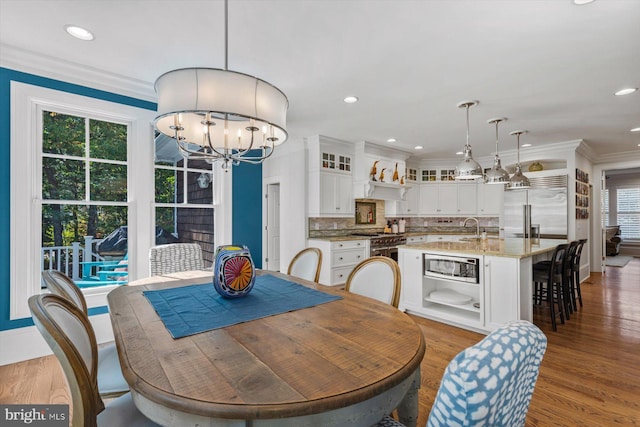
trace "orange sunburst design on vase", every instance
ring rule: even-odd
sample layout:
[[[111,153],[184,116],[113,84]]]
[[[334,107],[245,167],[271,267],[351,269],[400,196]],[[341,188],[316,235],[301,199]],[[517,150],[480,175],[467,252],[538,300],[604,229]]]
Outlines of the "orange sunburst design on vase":
[[[245,257],[235,257],[226,261],[224,267],[224,275],[225,281],[232,290],[241,291],[244,289],[250,284],[252,276],[252,266],[250,261]]]

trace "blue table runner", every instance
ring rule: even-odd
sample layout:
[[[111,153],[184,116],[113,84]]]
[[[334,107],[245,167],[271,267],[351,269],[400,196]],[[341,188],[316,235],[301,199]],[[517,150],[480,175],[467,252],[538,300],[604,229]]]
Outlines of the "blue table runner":
[[[212,283],[193,285],[160,290],[142,291],[153,307],[174,339],[236,324],[317,305],[340,299],[343,297],[324,293],[271,275],[256,276],[254,288],[247,296],[233,299],[224,298],[216,292]]]

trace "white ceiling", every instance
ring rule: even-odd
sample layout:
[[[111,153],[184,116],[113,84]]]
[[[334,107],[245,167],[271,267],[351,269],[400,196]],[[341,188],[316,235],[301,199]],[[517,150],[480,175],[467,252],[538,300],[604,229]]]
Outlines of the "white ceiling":
[[[500,129],[501,151],[515,150],[515,141],[508,131],[527,129],[520,142],[538,145],[583,139],[596,155],[640,151],[640,133],[629,130],[640,125],[640,91],[622,98],[612,94],[623,87],[640,87],[640,0],[600,0],[579,7],[566,0],[229,0],[229,69],[255,75],[279,87],[289,98],[288,128],[290,140],[317,134],[354,142],[363,140],[387,146],[387,138],[396,137],[395,147],[412,152],[415,145],[423,145],[422,157],[449,160],[463,147],[466,134],[464,109],[455,107],[460,101],[475,99],[481,102],[470,110],[471,121],[470,140],[475,156],[491,156],[495,148],[495,128],[485,122],[492,117],[508,117]],[[0,48],[6,52],[25,49],[49,60],[61,60],[135,80],[144,99],[154,100],[153,83],[160,74],[173,69],[197,66],[220,68],[224,67],[223,2],[219,0],[0,0]],[[91,43],[73,39],[63,31],[64,24],[84,25],[97,37]],[[341,100],[349,94],[361,97],[359,103],[347,105]]]

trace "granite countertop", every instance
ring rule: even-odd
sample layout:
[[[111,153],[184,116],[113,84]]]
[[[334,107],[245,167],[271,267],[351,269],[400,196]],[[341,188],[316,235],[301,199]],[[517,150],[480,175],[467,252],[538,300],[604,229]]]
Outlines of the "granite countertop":
[[[553,250],[557,245],[567,243],[567,240],[557,239],[541,239],[535,244],[528,239],[516,238],[499,239],[495,238],[489,238],[487,239],[478,241],[474,239],[470,241],[443,241],[424,243],[418,243],[400,246],[400,248],[415,249],[426,252],[436,252],[473,254],[517,258],[524,258],[545,253]]]
[[[310,237],[307,239],[312,240],[335,241],[365,240],[369,240],[371,236],[359,236],[349,234],[345,235],[327,236]],[[415,236],[436,235],[466,235],[462,232],[431,232],[425,231],[421,232],[417,231],[411,231],[409,232],[394,234],[389,233],[384,235],[393,236],[395,235],[409,237]],[[471,237],[475,236],[475,232],[471,233],[466,233]],[[494,234],[490,234],[491,237]],[[497,234],[494,236],[497,237]]]

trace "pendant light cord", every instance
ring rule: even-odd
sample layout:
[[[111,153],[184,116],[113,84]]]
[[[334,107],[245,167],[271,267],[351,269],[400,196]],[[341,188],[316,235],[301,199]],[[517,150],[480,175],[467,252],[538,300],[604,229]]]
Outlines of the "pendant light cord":
[[[466,146],[468,149],[469,145],[469,110],[470,104],[467,103],[466,108],[466,117],[467,125],[466,142]]]
[[[498,127],[500,120],[496,120],[496,156],[498,156]]]
[[[224,66],[224,70],[227,71],[228,69],[228,0],[225,0],[224,4],[225,24],[225,49]]]

